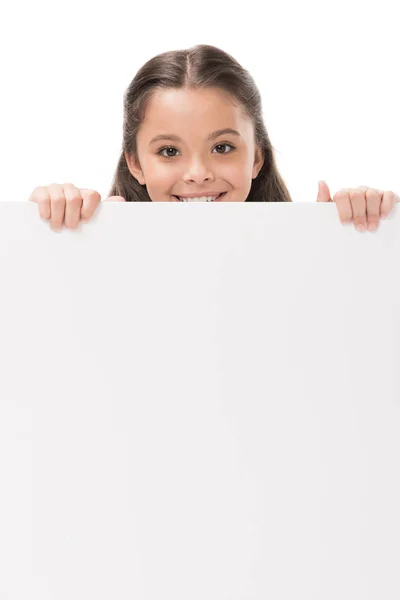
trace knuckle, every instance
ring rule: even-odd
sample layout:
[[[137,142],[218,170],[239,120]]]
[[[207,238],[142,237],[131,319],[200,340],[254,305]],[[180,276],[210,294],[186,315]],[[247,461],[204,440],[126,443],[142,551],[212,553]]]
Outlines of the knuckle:
[[[46,190],[52,195],[63,194],[63,186],[59,184],[54,183],[46,187]]]
[[[45,188],[42,186],[38,186],[36,187],[35,187],[31,194],[31,198],[41,194]]]
[[[78,190],[82,193],[83,191],[88,198],[100,198],[100,193],[95,190],[85,188],[81,188]]]
[[[65,198],[68,205],[76,206],[80,206],[82,202],[82,198],[80,189],[75,186],[74,184],[70,183],[63,184]]]
[[[68,196],[67,199],[68,204],[76,205],[80,205],[82,201],[82,199],[80,195],[79,195],[73,194],[75,195]]]
[[[341,189],[336,192],[333,197],[334,201],[336,199],[342,199],[347,197],[348,196],[348,192],[344,189]]]
[[[94,199],[100,199],[100,193],[94,190],[88,190],[88,194],[89,198]]]
[[[49,200],[49,194],[47,188],[44,186],[37,186],[33,191],[30,197],[29,198],[30,201],[38,202],[39,203],[41,202],[45,202]]]
[[[356,189],[353,189],[349,191],[349,195],[351,200],[360,198],[360,196],[363,197],[364,195],[364,191]]]

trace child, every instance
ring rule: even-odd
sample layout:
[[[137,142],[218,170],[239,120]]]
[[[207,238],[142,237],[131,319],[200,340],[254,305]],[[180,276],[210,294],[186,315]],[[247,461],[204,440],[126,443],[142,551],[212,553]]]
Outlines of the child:
[[[232,56],[213,46],[198,45],[190,49],[166,52],[150,59],[138,72],[124,94],[124,117],[122,150],[113,179],[108,201],[145,201],[292,202],[290,194],[277,168],[273,149],[263,121],[261,97],[252,77]],[[60,230],[64,221],[67,228],[76,229],[79,221],[86,222],[92,217],[101,199],[97,191],[76,188],[73,184],[53,185],[36,187],[29,200],[38,202],[41,219],[50,220],[53,230]],[[400,198],[392,192],[363,187],[339,190],[332,200],[326,182],[320,182],[317,202],[336,202],[341,223],[353,220],[357,230],[376,229],[380,218],[386,216]]]

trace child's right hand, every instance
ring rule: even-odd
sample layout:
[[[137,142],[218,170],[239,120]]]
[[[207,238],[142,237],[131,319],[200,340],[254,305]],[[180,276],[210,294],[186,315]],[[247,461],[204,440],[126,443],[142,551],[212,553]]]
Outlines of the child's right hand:
[[[47,186],[40,186],[34,189],[28,201],[38,202],[40,217],[44,220],[50,220],[51,229],[55,231],[60,231],[64,222],[66,227],[70,229],[77,229],[79,222],[86,223],[91,219],[97,208],[101,200],[100,194],[94,190],[84,189],[79,189],[70,183],[61,185],[59,184],[54,184]],[[124,198],[120,196],[111,196],[104,201],[114,201],[125,202]]]

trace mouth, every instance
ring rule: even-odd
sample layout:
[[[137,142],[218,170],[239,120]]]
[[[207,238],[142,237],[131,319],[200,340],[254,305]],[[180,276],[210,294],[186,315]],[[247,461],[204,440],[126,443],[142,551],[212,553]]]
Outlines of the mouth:
[[[172,196],[179,202],[209,202],[220,201],[221,198],[227,194],[227,192],[222,192],[221,194],[214,199],[206,199],[206,197],[203,198],[205,199],[195,198],[181,198],[177,196]]]

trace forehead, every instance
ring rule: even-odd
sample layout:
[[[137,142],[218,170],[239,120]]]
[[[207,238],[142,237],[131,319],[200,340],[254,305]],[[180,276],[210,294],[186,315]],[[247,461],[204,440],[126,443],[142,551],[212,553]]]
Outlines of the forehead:
[[[216,129],[224,127],[231,127],[243,131],[246,127],[247,120],[241,109],[230,95],[218,89],[210,88],[200,90],[174,89],[158,90],[147,104],[141,128],[144,134],[153,135],[168,126],[168,131],[175,129],[183,129],[189,125],[192,130],[197,124],[202,126],[203,134],[205,124],[210,131]]]

